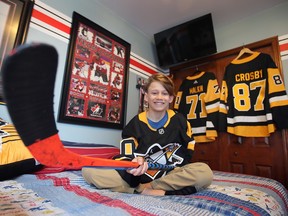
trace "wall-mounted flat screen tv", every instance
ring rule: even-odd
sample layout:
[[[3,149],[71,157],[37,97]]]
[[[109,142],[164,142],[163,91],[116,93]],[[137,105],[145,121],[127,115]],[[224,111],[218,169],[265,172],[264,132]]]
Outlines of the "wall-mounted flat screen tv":
[[[212,17],[211,13],[200,17],[176,26],[160,32],[155,34],[154,35],[155,44],[160,67],[165,68],[169,68],[169,67],[183,62],[213,54],[217,52],[214,30],[213,25]]]

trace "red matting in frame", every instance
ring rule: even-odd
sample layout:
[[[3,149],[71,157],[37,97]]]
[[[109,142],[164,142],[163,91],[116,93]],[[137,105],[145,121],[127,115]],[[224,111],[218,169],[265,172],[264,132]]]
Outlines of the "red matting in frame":
[[[71,37],[69,45],[68,56],[66,64],[66,71],[63,84],[63,89],[58,122],[72,123],[120,129],[122,129],[124,125],[126,110],[126,96],[128,80],[128,74],[131,45],[117,36],[79,14],[74,11],[72,20]]]

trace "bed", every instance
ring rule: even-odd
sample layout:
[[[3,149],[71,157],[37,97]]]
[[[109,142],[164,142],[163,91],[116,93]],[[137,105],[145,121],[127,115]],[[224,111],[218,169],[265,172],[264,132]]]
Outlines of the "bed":
[[[287,215],[288,207],[288,198],[287,191],[284,186],[275,180],[253,176],[214,171],[214,177],[212,185],[207,189],[191,195],[181,196],[166,196],[158,197],[135,194],[128,194],[112,192],[108,190],[99,190],[85,182],[81,175],[81,170],[64,170],[64,169],[44,167],[42,170],[31,174],[26,174],[4,181],[0,181],[0,216],[15,215],[86,215],[115,215],[119,216],[124,215],[199,215],[257,215],[261,216],[266,215]],[[74,152],[84,155],[95,157],[110,158],[120,150],[116,147],[108,145],[99,145],[68,142],[63,141],[65,147]]]

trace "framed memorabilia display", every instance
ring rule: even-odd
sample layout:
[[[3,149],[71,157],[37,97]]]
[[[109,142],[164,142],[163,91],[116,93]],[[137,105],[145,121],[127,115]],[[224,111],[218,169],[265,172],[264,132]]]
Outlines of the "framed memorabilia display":
[[[68,51],[65,74],[62,93],[59,116],[58,120],[61,122],[88,125],[92,126],[122,129],[124,125],[126,109],[126,97],[128,81],[128,74],[131,45],[112,33],[88,19],[73,11],[71,35]]]
[[[0,13],[1,17],[0,22],[0,68],[1,70],[2,63],[6,55],[14,48],[18,45],[25,42],[29,26],[31,16],[34,4],[34,1],[30,0],[0,0]],[[0,78],[0,102],[3,101],[2,83]]]

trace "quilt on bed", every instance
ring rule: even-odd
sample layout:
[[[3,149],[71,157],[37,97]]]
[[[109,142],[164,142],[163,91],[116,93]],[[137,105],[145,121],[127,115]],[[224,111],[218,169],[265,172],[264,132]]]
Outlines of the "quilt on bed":
[[[108,190],[99,190],[94,187],[87,184],[83,179],[81,175],[81,171],[63,171],[65,172],[31,175],[27,174],[12,180],[0,182],[0,215],[68,215],[158,215],[242,215],[257,215],[261,216],[266,215],[287,215],[288,206],[288,199],[287,190],[279,183],[273,180],[259,177],[214,171],[214,179],[212,184],[208,189],[189,196],[168,196],[158,197],[111,192]]]

